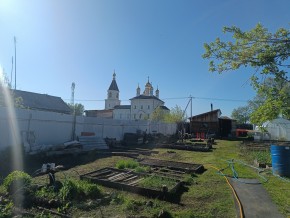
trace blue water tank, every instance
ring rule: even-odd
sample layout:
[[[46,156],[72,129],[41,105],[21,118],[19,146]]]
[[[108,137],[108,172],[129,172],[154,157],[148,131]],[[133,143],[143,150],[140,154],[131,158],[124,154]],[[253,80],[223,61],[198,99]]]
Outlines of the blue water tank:
[[[290,177],[290,144],[288,145],[271,145],[271,150],[272,164],[272,168],[273,174],[279,175],[281,176]]]

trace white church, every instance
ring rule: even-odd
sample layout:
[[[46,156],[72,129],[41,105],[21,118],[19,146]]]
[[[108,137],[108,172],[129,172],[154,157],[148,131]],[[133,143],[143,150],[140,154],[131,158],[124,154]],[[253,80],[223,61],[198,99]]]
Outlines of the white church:
[[[166,113],[168,113],[171,111],[164,105],[164,101],[159,99],[159,89],[157,88],[154,96],[154,89],[152,85],[149,81],[149,77],[145,87],[145,88],[142,94],[139,85],[136,90],[136,96],[130,99],[131,105],[121,105],[121,102],[119,98],[119,89],[116,80],[116,76],[115,72],[114,72],[112,81],[107,92],[107,99],[105,99],[105,110],[102,111],[106,112],[111,111],[113,119],[124,120],[145,120],[150,118],[154,110],[158,107]]]

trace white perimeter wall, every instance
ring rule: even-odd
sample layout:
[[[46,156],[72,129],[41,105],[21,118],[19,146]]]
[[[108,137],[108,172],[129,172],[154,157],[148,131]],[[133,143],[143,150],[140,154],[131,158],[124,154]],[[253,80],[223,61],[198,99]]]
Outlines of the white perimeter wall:
[[[51,145],[63,143],[72,139],[73,120],[73,116],[64,114],[32,110],[20,109],[15,109],[15,113],[9,113],[6,107],[0,107],[0,149],[10,146],[15,143],[14,139],[19,136],[20,143],[24,143],[24,138],[27,138],[27,133],[30,132],[35,145]],[[123,137],[124,133],[136,133],[137,130],[146,131],[150,133],[154,132],[169,135],[176,133],[176,124],[168,124],[156,122],[144,121],[118,120],[90,117],[76,116],[76,135],[79,136],[83,132],[94,132],[97,137],[106,138],[104,137],[115,138],[120,141]],[[16,124],[13,128],[10,124],[12,120],[16,120]],[[13,114],[15,114],[15,118],[13,118]]]

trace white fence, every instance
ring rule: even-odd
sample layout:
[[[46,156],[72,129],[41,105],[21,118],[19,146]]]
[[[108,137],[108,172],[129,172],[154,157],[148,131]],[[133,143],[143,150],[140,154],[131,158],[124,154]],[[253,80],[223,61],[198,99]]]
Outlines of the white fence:
[[[23,144],[26,140],[29,144],[42,145],[50,145],[59,144],[71,140],[73,133],[74,117],[71,115],[50,112],[21,109],[15,109],[15,113],[12,111],[4,107],[0,107],[0,149],[10,146],[16,143],[20,143]],[[97,137],[104,138],[115,138],[120,141],[123,137],[124,133],[135,133],[139,130],[142,132],[147,130],[147,133],[161,133],[166,135],[170,135],[176,132],[176,124],[168,124],[157,122],[143,121],[117,120],[101,118],[77,116],[75,124],[75,135],[80,136],[82,132],[93,132]],[[17,138],[20,140],[17,142]]]

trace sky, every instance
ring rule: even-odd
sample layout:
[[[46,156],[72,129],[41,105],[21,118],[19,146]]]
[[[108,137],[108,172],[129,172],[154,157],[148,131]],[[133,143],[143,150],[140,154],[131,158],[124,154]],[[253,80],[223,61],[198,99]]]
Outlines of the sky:
[[[84,0],[0,0],[0,64],[15,89],[15,65],[12,70],[12,56],[15,64],[15,50],[14,37],[16,37],[16,89],[61,97],[66,102],[71,102],[71,84],[75,82],[75,103],[82,103],[86,110],[99,109],[104,109],[108,89],[112,80],[112,76],[115,70],[116,79],[120,92],[121,104],[126,105],[130,103],[129,99],[136,96],[136,89],[139,83],[142,92],[149,77],[155,91],[157,87],[160,91],[160,98],[169,109],[179,105],[184,111],[192,95],[192,102],[186,110],[187,116],[200,114],[211,110],[210,105],[213,104],[213,109],[220,109],[223,116],[231,116],[232,110],[240,106],[244,106],[256,95],[248,79],[256,71],[251,68],[243,68],[239,70],[220,74],[209,72],[209,60],[203,60],[202,55],[205,51],[203,45],[213,41],[218,37],[229,41],[231,36],[222,33],[222,27],[235,25],[245,31],[252,29],[259,22],[272,32],[282,27],[289,29],[290,21],[290,1],[286,0],[218,0]]]

